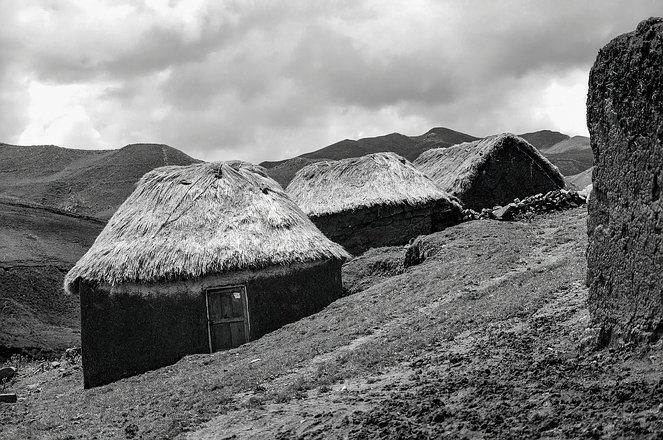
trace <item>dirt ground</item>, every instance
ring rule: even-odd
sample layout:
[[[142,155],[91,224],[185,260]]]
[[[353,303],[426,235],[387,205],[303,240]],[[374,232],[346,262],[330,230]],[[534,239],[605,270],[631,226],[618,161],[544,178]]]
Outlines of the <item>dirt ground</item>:
[[[663,438],[663,349],[659,346],[597,348],[585,305],[586,210],[578,209],[541,216],[529,222],[472,221],[423,238],[419,247],[424,260],[406,268],[404,247],[375,250],[346,264],[343,277],[349,294],[321,312],[236,349],[211,355],[188,356],[175,365],[91,390],[82,391],[82,376],[78,359],[63,360],[60,365],[28,363],[9,387],[20,395],[18,404],[0,406],[0,438],[70,439],[83,438],[283,438],[407,438]]]

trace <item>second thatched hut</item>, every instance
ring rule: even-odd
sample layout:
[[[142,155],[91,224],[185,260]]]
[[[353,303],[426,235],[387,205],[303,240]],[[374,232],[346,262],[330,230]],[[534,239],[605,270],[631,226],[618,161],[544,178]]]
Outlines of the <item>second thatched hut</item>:
[[[525,140],[513,134],[506,133],[485,138],[481,140],[460,144],[447,148],[438,148],[425,151],[414,162],[415,166],[434,181],[440,188],[459,198],[466,208],[477,210],[509,203],[515,199],[564,188],[565,182],[558,169]]]
[[[321,309],[342,295],[341,264],[349,255],[321,233],[275,181],[266,176],[262,168],[243,162],[220,162],[177,167],[163,167],[147,173],[134,191],[115,213],[90,249],[65,277],[65,290],[80,295],[84,387],[92,387],[173,363],[184,355],[232,348]]]
[[[324,234],[332,240],[343,245],[350,253],[358,254],[372,247],[404,244],[418,235],[431,233],[457,221],[462,207],[456,199],[440,189],[426,176],[405,159],[393,153],[377,153],[355,158],[310,164],[298,172],[287,188],[287,192]]]

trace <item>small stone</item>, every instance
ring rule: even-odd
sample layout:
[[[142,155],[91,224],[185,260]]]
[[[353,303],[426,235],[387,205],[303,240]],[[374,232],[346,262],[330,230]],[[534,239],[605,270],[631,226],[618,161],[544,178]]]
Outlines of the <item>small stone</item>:
[[[496,218],[502,220],[508,220],[512,219],[518,206],[514,202],[500,208],[493,212]]]
[[[52,364],[50,364],[52,368],[57,368],[61,366],[60,362],[54,361],[52,362],[50,363]]]

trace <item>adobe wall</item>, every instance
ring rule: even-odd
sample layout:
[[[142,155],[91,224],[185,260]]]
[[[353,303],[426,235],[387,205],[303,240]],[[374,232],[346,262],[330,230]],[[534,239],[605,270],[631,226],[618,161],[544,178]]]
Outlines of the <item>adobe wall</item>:
[[[112,294],[108,291],[82,282],[79,287],[81,302],[81,340],[84,384],[85,388],[98,386],[174,363],[186,354],[209,352],[205,299],[202,293],[192,297],[186,291],[173,295],[162,295],[152,297],[126,293]]]
[[[205,290],[210,287],[237,285],[245,285],[249,304],[250,340],[255,339],[286,324],[319,311],[342,295],[341,260],[329,260],[284,267],[273,267],[258,271],[243,271],[224,275],[210,276],[200,280],[190,280],[159,284],[128,284],[112,287],[79,283],[81,302],[81,334],[84,380],[84,388],[90,388],[172,364],[188,354],[209,352],[209,342]]]
[[[460,208],[441,201],[436,201],[415,207],[404,205],[378,206],[311,218],[318,228],[331,240],[342,245],[349,252],[354,255],[358,255],[371,248],[408,244],[409,240],[418,236],[432,233],[445,227],[458,222]]]
[[[590,75],[587,109],[587,118],[595,164],[593,175],[593,191],[589,203],[588,234],[589,242],[587,251],[589,296],[588,303],[592,319],[601,329],[601,342],[606,344],[618,340],[657,340],[663,331],[663,207],[661,197],[663,176],[663,18],[654,18],[640,23],[635,31],[616,38],[600,50]]]

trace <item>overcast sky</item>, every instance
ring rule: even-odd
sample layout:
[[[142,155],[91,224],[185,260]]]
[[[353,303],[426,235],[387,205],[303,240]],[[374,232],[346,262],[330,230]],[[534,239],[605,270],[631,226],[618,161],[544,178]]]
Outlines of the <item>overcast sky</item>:
[[[73,148],[116,148],[135,142],[166,143],[203,160],[243,159],[256,162],[289,157],[320,148],[344,138],[354,139],[396,132],[417,136],[438,125],[479,136],[508,131],[518,133],[550,128],[571,135],[586,135],[585,106],[588,72],[600,47],[619,34],[633,30],[641,20],[654,15],[663,16],[663,0],[530,1],[522,0],[287,1],[153,0],[122,2],[118,0],[0,1],[0,142],[19,144],[53,144]]]

